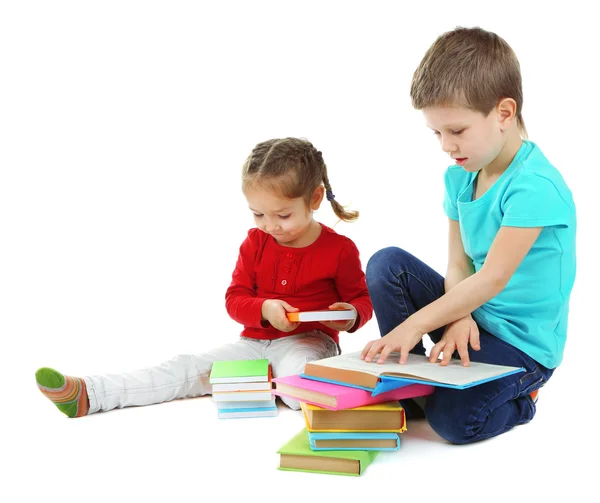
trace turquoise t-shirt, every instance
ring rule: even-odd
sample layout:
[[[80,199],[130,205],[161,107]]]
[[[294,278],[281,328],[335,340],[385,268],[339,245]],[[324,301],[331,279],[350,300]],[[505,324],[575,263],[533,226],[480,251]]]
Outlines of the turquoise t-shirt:
[[[570,294],[574,283],[576,267],[575,241],[576,229],[576,213],[572,194],[558,170],[554,168],[534,143],[525,140],[509,167],[479,199],[473,200],[473,183],[476,176],[455,165],[448,168],[445,174],[445,189],[444,209],[449,218],[459,221],[465,253],[472,259],[476,272],[481,269],[493,241],[501,226],[520,227],[543,227],[542,232],[502,292],[474,311],[472,315],[476,322],[487,331],[519,349],[547,368],[556,368],[562,359],[566,338]]]

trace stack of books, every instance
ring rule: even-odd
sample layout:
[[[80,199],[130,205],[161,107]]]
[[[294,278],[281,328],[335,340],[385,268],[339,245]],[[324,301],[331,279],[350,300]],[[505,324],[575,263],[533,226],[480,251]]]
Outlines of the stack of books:
[[[287,396],[299,400],[305,421],[305,428],[279,449],[280,459],[279,469],[360,476],[380,451],[393,451],[400,449],[400,434],[406,431],[406,417],[398,399],[429,395],[434,391],[433,385],[414,384],[373,396],[371,392],[362,389],[309,379],[297,375],[274,379],[275,388],[272,393],[281,396]]]
[[[272,379],[271,368],[267,359],[247,360],[217,361],[213,364],[210,376],[210,382],[212,386],[212,397],[218,408],[218,418],[229,418],[268,417],[276,416],[278,412],[275,402],[275,398],[272,394]]]
[[[406,431],[406,416],[398,400],[428,396],[437,386],[464,389],[525,370],[521,368],[471,362],[470,367],[463,367],[460,361],[452,361],[446,366],[430,363],[427,357],[410,354],[406,363],[399,365],[399,354],[391,354],[383,364],[365,362],[360,357],[360,351],[307,363],[303,374],[273,379],[275,395],[290,397],[300,401],[306,426],[278,450],[280,457],[279,469],[360,476],[380,452],[399,450],[401,434]]]

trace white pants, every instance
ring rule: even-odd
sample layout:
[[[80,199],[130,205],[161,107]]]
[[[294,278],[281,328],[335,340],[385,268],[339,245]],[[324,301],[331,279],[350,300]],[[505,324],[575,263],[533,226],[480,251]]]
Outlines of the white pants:
[[[315,331],[274,340],[261,340],[242,337],[238,341],[198,355],[180,355],[158,366],[127,373],[85,377],[90,406],[88,414],[119,408],[154,404],[181,398],[188,398],[211,394],[212,388],[209,382],[209,378],[213,362],[220,360],[268,359],[271,364],[274,378],[302,373],[307,362],[337,355],[339,351],[338,345],[327,335],[319,331]],[[283,398],[285,404],[295,410],[299,409],[299,401]]]

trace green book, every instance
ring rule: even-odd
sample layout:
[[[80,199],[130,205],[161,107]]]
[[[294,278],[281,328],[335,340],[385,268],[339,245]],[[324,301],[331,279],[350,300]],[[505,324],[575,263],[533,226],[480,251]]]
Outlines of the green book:
[[[210,379],[210,384],[241,382],[265,382],[269,381],[269,363],[268,359],[260,359],[256,360],[243,360],[221,361],[214,362],[211,370]]]
[[[380,451],[349,450],[313,451],[310,446],[307,430],[303,429],[277,451],[280,455],[280,470],[300,471],[331,474],[360,476]]]

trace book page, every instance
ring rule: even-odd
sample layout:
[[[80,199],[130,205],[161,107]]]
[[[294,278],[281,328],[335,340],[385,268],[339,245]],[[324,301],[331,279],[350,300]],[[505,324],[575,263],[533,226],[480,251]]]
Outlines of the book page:
[[[359,371],[378,376],[383,374],[398,377],[415,378],[455,385],[464,385],[479,381],[497,377],[518,370],[520,367],[514,367],[488,364],[470,361],[470,367],[464,367],[460,360],[453,360],[446,366],[442,366],[437,363],[430,363],[427,356],[409,354],[406,364],[398,364],[400,353],[391,353],[384,364],[370,363],[360,359],[360,352],[354,352],[311,362],[311,363],[336,368]]]

